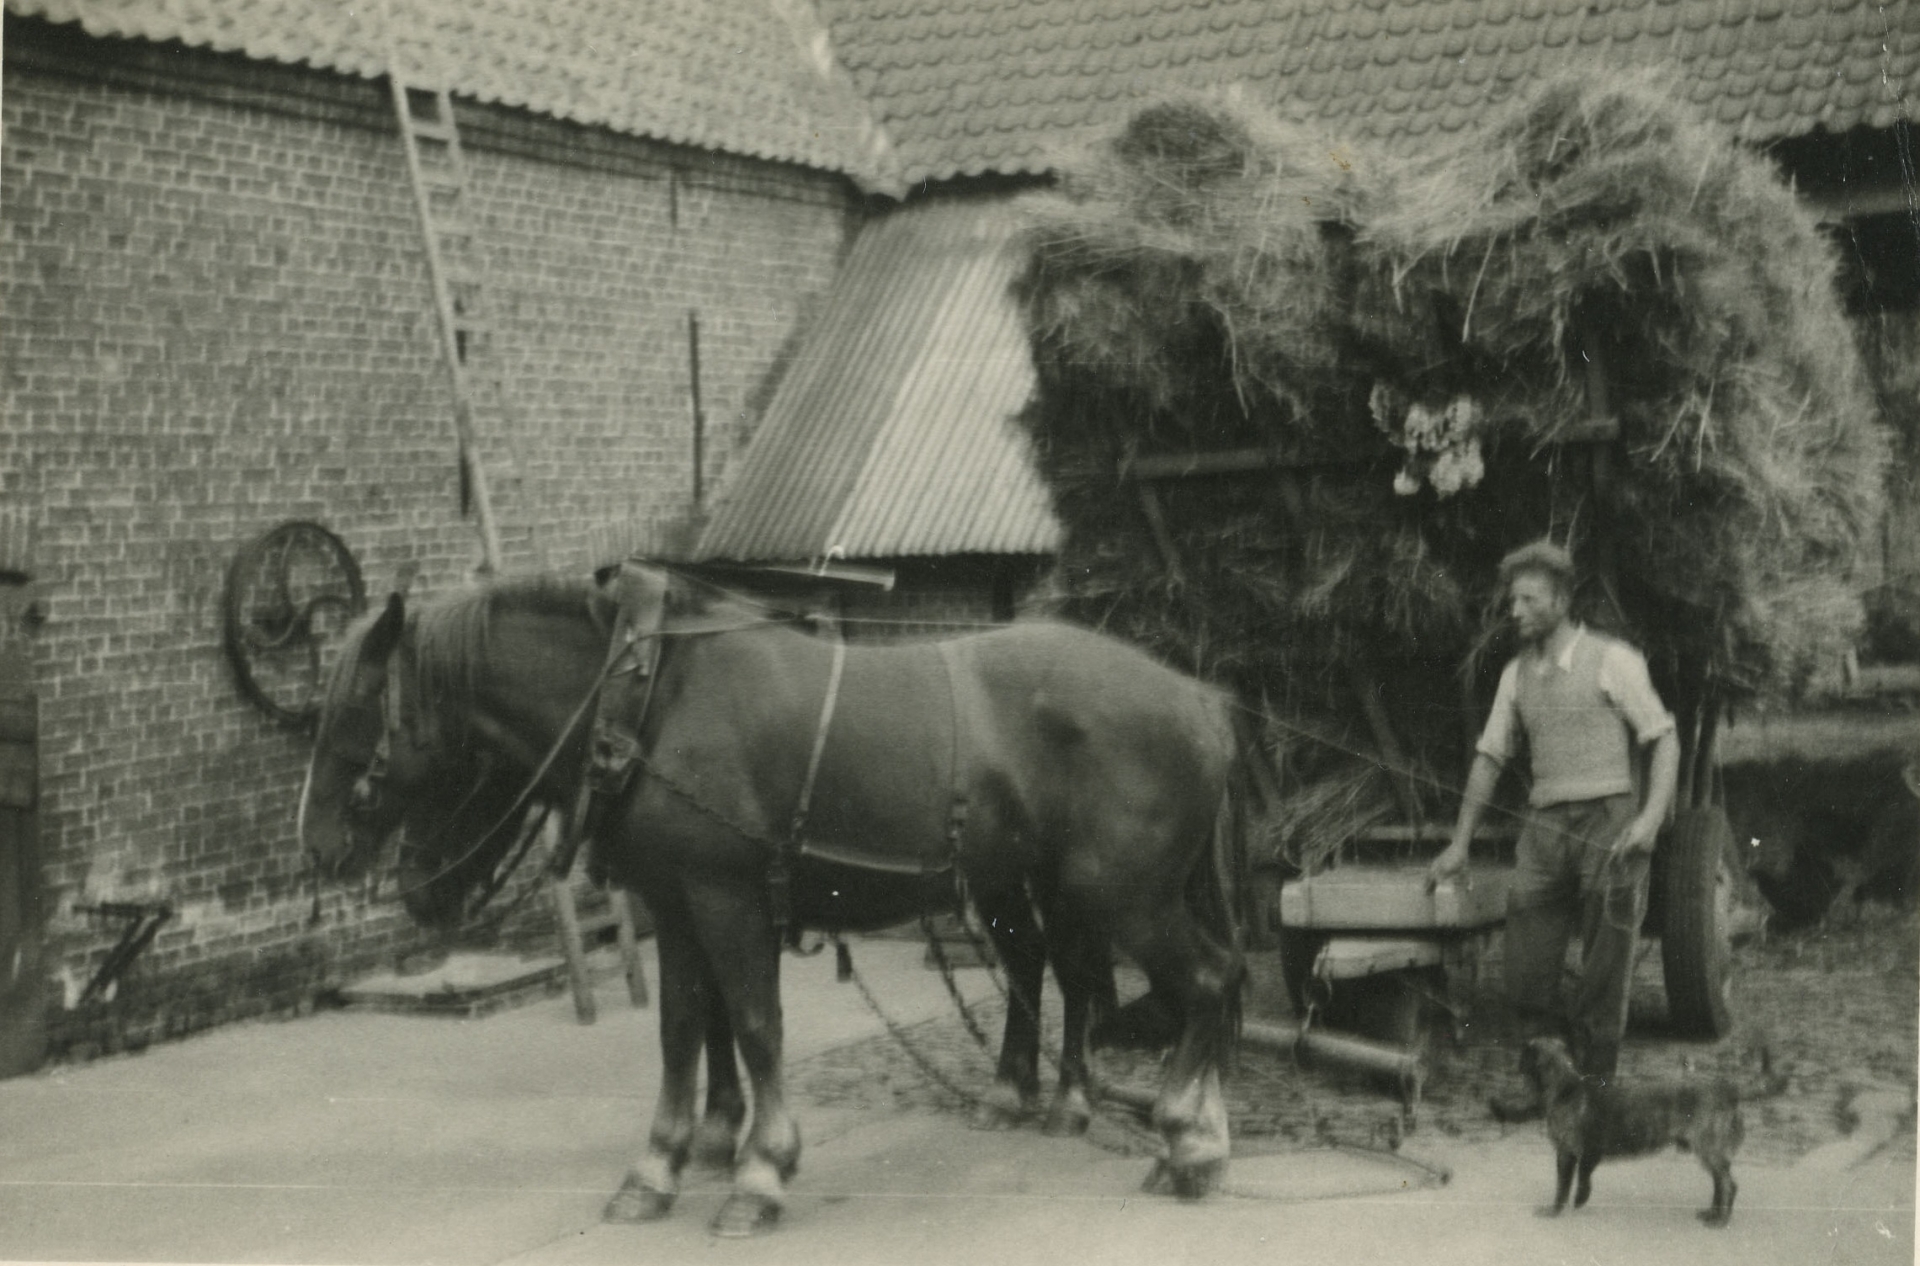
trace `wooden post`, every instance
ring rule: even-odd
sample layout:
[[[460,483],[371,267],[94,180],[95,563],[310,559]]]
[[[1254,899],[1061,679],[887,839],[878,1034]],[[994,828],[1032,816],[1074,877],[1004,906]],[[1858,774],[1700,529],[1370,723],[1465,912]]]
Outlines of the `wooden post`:
[[[561,952],[567,968],[577,1019],[581,1024],[593,1024],[597,1018],[597,1005],[587,962],[576,900],[570,883],[571,873],[555,875],[550,864],[545,867],[550,896],[554,906]],[[563,845],[559,814],[549,814],[541,828],[545,850],[551,859]]]
[[[582,1024],[593,1024],[597,1019],[597,1005],[585,954],[577,907],[569,881],[570,876],[556,876],[549,881],[558,918],[562,952],[567,966],[577,1019]]]
[[[609,889],[609,897],[616,920],[616,935],[627,981],[630,1001],[637,1008],[646,1008],[650,1003],[650,994],[643,963],[639,953],[631,894],[615,886]]]
[[[701,369],[700,327],[698,312],[689,311],[688,316],[688,338],[692,436],[692,502],[697,513],[704,506],[705,425],[706,421],[703,404]]]
[[[1586,442],[1588,457],[1587,469],[1593,519],[1599,529],[1592,535],[1592,556],[1595,576],[1617,623],[1625,624],[1625,612],[1619,598],[1617,557],[1612,533],[1606,529],[1605,516],[1614,496],[1613,443],[1619,436],[1619,423],[1612,411],[1606,361],[1601,344],[1584,318],[1577,325],[1578,342],[1585,365],[1585,390],[1588,416],[1578,437]]]

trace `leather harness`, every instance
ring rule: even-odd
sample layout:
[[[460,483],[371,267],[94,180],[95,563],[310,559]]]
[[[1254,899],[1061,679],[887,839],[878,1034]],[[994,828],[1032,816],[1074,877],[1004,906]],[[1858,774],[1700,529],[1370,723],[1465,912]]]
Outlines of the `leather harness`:
[[[651,705],[665,638],[700,630],[667,627],[667,584],[659,570],[630,563],[622,565],[610,582],[618,611],[592,721],[589,765],[565,839],[553,862],[557,873],[570,871],[580,840],[596,832],[631,789],[636,772],[643,766],[656,777],[666,777],[649,761],[641,735]],[[815,727],[803,782],[784,838],[765,840],[730,822],[732,830],[770,846],[768,884],[773,923],[782,945],[797,947],[800,931],[792,912],[791,885],[794,862],[804,856],[877,872],[927,876],[954,872],[957,900],[964,900],[957,860],[968,812],[955,665],[949,643],[939,643],[940,657],[948,683],[953,722],[951,801],[946,823],[944,857],[935,865],[910,863],[808,841],[804,834],[826,745],[835,716],[845,670],[846,644],[835,636],[826,690]],[[719,821],[728,821],[682,788],[674,788]]]

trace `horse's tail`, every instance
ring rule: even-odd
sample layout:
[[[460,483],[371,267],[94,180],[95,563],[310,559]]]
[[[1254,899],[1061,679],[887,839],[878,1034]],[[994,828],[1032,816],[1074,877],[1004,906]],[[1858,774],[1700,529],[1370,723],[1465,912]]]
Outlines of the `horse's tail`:
[[[1203,924],[1229,949],[1233,971],[1224,988],[1221,1038],[1224,1062],[1231,1064],[1241,1033],[1243,1015],[1242,998],[1246,976],[1244,923],[1240,907],[1246,886],[1244,806],[1236,785],[1238,774],[1231,771],[1218,806],[1211,844],[1205,891],[1200,907]]]
[[[1202,908],[1208,927],[1232,950],[1236,973],[1227,990],[1224,1035],[1230,1053],[1239,1041],[1242,1018],[1242,995],[1245,982],[1245,928],[1260,917],[1252,907],[1252,843],[1257,823],[1264,822],[1275,798],[1275,781],[1266,748],[1249,712],[1230,701],[1226,705],[1230,720],[1233,753],[1217,813],[1210,858],[1208,890]]]
[[[1244,924],[1257,924],[1264,914],[1254,906],[1253,868],[1256,852],[1271,842],[1268,827],[1280,805],[1279,773],[1264,739],[1260,713],[1236,702],[1229,704],[1234,742],[1234,755],[1227,789],[1232,806],[1234,836],[1230,855],[1236,918]]]

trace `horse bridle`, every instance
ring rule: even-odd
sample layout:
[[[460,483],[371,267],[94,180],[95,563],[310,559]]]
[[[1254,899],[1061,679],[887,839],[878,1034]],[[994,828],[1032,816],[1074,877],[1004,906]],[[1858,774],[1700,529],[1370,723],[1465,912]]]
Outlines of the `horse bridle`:
[[[599,673],[511,804],[470,846],[430,874],[402,886],[397,893],[402,897],[424,889],[454,873],[495,841],[530,803],[543,780],[591,714],[610,680],[640,667],[639,644],[649,639],[663,645],[670,632],[664,628],[626,629],[624,637],[617,632]],[[380,806],[389,773],[396,729],[415,750],[428,745],[409,721],[404,689],[392,660],[397,649],[389,654],[380,702],[380,731],[355,786],[356,816],[370,814]],[[537,825],[524,834],[483,885],[480,895],[461,916],[465,919],[478,912],[499,892],[528,854],[539,831]],[[410,848],[416,854],[441,841],[454,819],[491,783],[496,763],[486,753],[471,785],[446,817],[447,821],[430,841]],[[576,811],[567,818],[567,838],[555,859],[556,874],[569,869],[578,844],[592,781],[585,778]],[[672,631],[683,634],[725,632],[761,626],[773,621],[764,616],[743,623]],[[810,792],[832,707],[829,701],[822,718],[806,780]],[[795,836],[806,817],[807,795],[805,791],[793,827]],[[335,754],[356,763],[360,753],[344,751],[336,744]],[[835,686],[844,645],[836,643]],[[643,701],[636,728],[648,708]],[[829,688],[828,701],[838,694],[837,688]],[[651,770],[651,764],[640,757],[638,762]],[[649,670],[657,679],[658,663]]]
[[[401,678],[390,651],[380,701],[380,729],[361,775],[355,780],[349,811],[350,818],[363,818],[379,809],[388,783],[396,730],[415,751],[428,745],[409,721]],[[467,848],[429,874],[402,885],[395,894],[404,897],[422,891],[457,871],[490,845],[529,805],[537,788],[567,744],[610,672],[603,671],[554,744],[510,806]],[[472,782],[446,814],[434,837],[417,845],[402,845],[408,852],[420,853],[441,842],[453,824],[491,782],[497,766],[491,753],[483,752]],[[540,830],[537,825],[527,831],[484,883],[479,899],[471,909],[483,908],[501,889],[524,860]],[[357,763],[361,753],[333,745],[336,756]]]

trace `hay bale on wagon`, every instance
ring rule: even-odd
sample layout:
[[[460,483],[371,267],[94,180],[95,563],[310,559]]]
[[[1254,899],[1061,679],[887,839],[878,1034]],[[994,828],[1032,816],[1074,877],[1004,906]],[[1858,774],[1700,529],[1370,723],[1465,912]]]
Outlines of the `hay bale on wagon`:
[[[1065,171],[1061,192],[1030,201],[1029,259],[1018,284],[1039,380],[1027,421],[1066,533],[1057,579],[1061,607],[1267,704],[1303,801],[1282,815],[1295,839],[1312,838],[1314,805],[1344,821],[1375,813],[1393,788],[1372,761],[1384,745],[1433,782],[1454,786],[1500,649],[1490,606],[1498,557],[1543,533],[1565,541],[1607,584],[1586,597],[1589,617],[1622,630],[1644,648],[1671,703],[1691,707],[1703,686],[1727,702],[1808,691],[1840,658],[1861,625],[1857,558],[1880,514],[1887,447],[1835,289],[1833,252],[1772,167],[1637,78],[1578,76],[1555,81],[1481,130],[1427,156],[1404,157],[1334,143],[1222,99],[1189,96],[1152,105]],[[1241,474],[1180,480],[1144,478],[1199,455]]]

